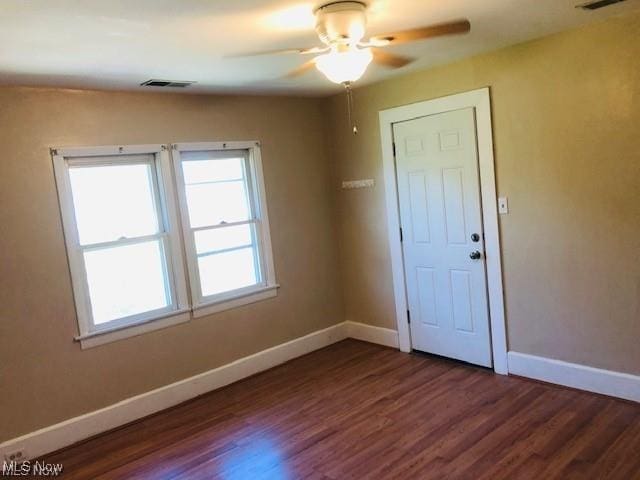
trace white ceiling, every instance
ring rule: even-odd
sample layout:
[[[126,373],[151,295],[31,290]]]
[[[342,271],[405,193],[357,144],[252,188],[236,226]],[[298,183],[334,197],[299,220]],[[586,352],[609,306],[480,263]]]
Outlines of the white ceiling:
[[[241,52],[319,45],[319,41],[313,29],[312,8],[325,2],[297,0],[1,0],[0,6],[0,82],[7,84],[44,85],[89,88],[138,89],[140,83],[151,78],[198,81],[188,92],[273,92],[322,95],[338,91],[342,87],[331,84],[315,70],[301,78],[286,80],[279,78],[308,58],[294,54],[244,58],[223,58]],[[399,70],[391,71],[372,65],[360,83],[370,83],[389,76],[442,63],[524,41],[638,9],[640,0],[631,0],[596,11],[584,11],[574,7],[585,0],[370,0],[368,34],[376,34],[462,18],[471,20],[472,30],[468,35],[425,41],[389,48],[390,51],[420,58],[416,63]]]

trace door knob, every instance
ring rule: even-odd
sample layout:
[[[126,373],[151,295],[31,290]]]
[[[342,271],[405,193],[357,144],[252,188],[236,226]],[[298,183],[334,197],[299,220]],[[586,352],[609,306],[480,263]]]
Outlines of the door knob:
[[[470,253],[469,257],[473,260],[477,260],[481,258],[482,256],[482,254],[478,251],[474,251]]]

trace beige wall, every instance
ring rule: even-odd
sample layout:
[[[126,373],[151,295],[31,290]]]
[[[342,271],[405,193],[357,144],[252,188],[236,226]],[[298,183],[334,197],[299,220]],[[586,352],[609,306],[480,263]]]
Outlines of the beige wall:
[[[324,144],[324,121],[320,99],[233,97],[90,92],[0,87],[0,226],[1,273],[0,278],[0,442],[207,370],[235,359],[343,321],[340,284],[334,265],[337,254],[329,196],[329,173]],[[90,145],[258,139],[261,143],[277,280],[282,285],[278,297],[166,329],[83,351],[73,340],[77,327],[49,147]]]
[[[640,15],[636,14],[509,48],[449,65],[399,77],[355,90],[356,117],[361,133],[353,138],[346,124],[345,97],[335,96],[327,107],[332,124],[330,155],[334,171],[334,193],[339,222],[339,236],[346,319],[396,329],[386,223],[378,115],[379,110],[487,86],[491,86],[498,192],[509,197],[511,213],[500,218],[509,349],[629,373],[640,373]],[[376,178],[375,189],[338,190],[341,179]]]
[[[0,442],[172,382],[347,319],[395,329],[378,124],[378,110],[486,86],[491,86],[498,190],[510,199],[511,214],[500,218],[509,342],[511,350],[638,374],[640,370],[640,110],[640,16],[636,15],[562,34],[355,90],[356,114],[361,134],[355,138],[348,133],[344,96],[325,99],[202,96],[0,88],[0,251],[2,256],[0,282]],[[277,298],[85,351],[72,341],[77,329],[49,147],[218,140],[261,139],[276,269],[281,289]],[[376,178],[375,189],[339,191],[340,179]]]

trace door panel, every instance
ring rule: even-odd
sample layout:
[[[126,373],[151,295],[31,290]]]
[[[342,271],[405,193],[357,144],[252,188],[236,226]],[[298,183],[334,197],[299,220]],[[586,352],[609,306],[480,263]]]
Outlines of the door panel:
[[[447,240],[449,244],[466,244],[466,227],[464,205],[464,191],[463,180],[464,170],[461,168],[449,169],[442,169],[442,181],[443,187],[445,223]]]
[[[397,146],[396,162],[400,216],[403,233],[403,247],[408,303],[412,321],[410,327],[413,348],[486,366],[492,366],[484,256],[476,260],[469,258],[472,251],[484,252],[474,110],[470,108],[430,116],[394,124],[394,140]],[[480,234],[480,241],[474,243],[470,238],[473,233]]]
[[[409,176],[409,196],[411,204],[411,217],[413,237],[414,242],[419,243],[430,243],[430,235],[426,177],[424,172],[412,172]]]
[[[420,314],[419,319],[423,324],[438,327],[438,321],[436,307],[436,274],[435,269],[431,268],[418,267],[416,270],[418,299],[419,301],[419,310]]]
[[[473,309],[471,295],[471,275],[469,271],[452,270],[450,273],[451,293],[451,297],[453,308],[454,327],[458,330],[473,333]]]

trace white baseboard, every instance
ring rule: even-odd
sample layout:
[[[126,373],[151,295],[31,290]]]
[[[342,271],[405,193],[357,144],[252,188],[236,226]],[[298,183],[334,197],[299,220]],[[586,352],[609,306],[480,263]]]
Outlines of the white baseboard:
[[[612,371],[541,357],[510,351],[508,355],[508,367],[509,373],[538,380],[611,396],[633,401],[640,402],[640,376]]]
[[[96,411],[88,413],[4,442],[0,444],[0,462],[6,453],[20,449],[24,451],[27,458],[34,458],[78,442],[92,436],[112,429],[160,411],[280,364],[347,338],[351,338],[396,348],[399,344],[397,331],[355,322],[347,321],[265,350],[225,365],[157,389],[130,398]],[[548,382],[640,402],[640,376],[611,371],[515,352],[508,352],[509,373]]]
[[[399,347],[398,331],[394,330],[351,321],[346,321],[346,336],[352,338],[372,343],[378,344],[395,348]]]
[[[290,360],[350,337],[387,346],[398,347],[398,336],[396,331],[354,322],[344,322],[257,353],[211,370],[130,398],[109,406],[62,422],[10,440],[0,443],[0,462],[5,454],[19,449],[24,451],[25,458],[34,458],[73,444],[90,437],[126,424],[227,385]]]
[[[173,406],[280,364],[347,338],[347,328],[345,322],[333,326],[265,350],[217,368],[130,398],[104,408],[62,422],[4,442],[0,444],[0,462],[5,454],[19,449],[24,450],[26,458],[34,458],[70,445],[95,435],[115,428]]]

